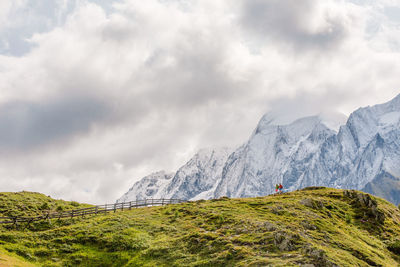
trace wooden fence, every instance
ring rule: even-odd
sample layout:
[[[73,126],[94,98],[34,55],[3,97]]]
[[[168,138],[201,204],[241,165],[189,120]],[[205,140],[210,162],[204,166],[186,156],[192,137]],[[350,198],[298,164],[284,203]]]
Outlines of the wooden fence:
[[[115,212],[118,210],[130,210],[133,208],[137,208],[149,206],[159,206],[171,204],[177,204],[185,202],[187,201],[176,199],[146,199],[144,200],[140,200],[120,203],[100,205],[87,208],[77,209],[73,210],[56,212],[52,212],[48,211],[41,215],[30,217],[15,216],[13,217],[0,217],[0,224],[11,224],[16,225],[20,223],[26,223],[26,226],[35,221],[54,219],[70,218],[79,217],[83,217],[86,215],[101,214],[105,214],[109,212]]]

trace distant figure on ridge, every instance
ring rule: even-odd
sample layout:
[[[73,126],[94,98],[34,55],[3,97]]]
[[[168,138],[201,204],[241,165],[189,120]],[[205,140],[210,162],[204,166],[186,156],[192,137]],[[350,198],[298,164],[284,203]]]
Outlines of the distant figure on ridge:
[[[282,192],[283,187],[281,183],[279,185],[279,193],[283,193]]]
[[[279,187],[279,185],[277,183],[275,187],[275,192],[278,193]]]

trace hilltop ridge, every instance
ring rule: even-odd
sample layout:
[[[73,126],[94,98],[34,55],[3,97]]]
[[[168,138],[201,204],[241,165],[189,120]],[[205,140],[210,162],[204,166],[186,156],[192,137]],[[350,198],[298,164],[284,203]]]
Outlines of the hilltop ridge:
[[[202,200],[168,206],[143,208],[101,215],[32,224],[25,230],[0,227],[0,244],[9,253],[23,257],[29,263],[44,266],[263,266],[337,266],[398,266],[400,262],[400,210],[392,204],[384,200],[359,191],[314,187],[283,194],[252,198],[233,199],[225,197],[206,201]]]

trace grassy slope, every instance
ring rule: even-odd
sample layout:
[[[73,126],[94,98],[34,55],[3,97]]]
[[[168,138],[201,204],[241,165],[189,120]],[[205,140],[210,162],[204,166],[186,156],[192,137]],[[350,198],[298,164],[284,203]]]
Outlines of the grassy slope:
[[[343,195],[343,190],[327,189],[315,189],[294,192],[277,196],[242,199],[233,199],[223,198],[218,200],[202,201],[159,207],[144,208],[114,213],[102,216],[50,222],[33,225],[29,229],[21,230],[0,229],[0,243],[3,248],[41,266],[216,266],[264,266],[270,264],[274,266],[296,266],[307,263],[323,266],[335,264],[342,266],[400,266],[400,257],[386,248],[394,246],[396,240],[400,235],[400,212],[395,206],[381,199],[374,200],[378,203],[378,212],[385,214],[385,220],[381,222],[371,215],[369,208],[359,206],[357,200]]]
[[[2,249],[0,249],[0,267],[5,267],[9,266],[18,267],[25,267],[36,266],[24,260],[20,257],[13,255]]]
[[[71,201],[55,200],[50,197],[43,194],[32,192],[24,192],[12,193],[7,192],[5,193],[0,193],[0,217],[5,216],[31,216],[40,215],[49,210],[51,211],[76,209],[81,208],[88,207],[91,205],[76,203],[78,202]]]

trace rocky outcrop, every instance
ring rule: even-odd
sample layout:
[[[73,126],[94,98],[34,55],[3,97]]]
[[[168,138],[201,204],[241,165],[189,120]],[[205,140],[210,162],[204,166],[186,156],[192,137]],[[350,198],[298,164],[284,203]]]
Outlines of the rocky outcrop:
[[[322,209],[324,206],[323,202],[319,200],[312,199],[306,198],[308,199],[303,199],[299,201],[299,203],[307,207],[314,209]]]
[[[296,246],[297,243],[299,239],[299,235],[283,231],[279,231],[274,233],[274,243],[277,248],[281,251],[290,251],[295,250]]]
[[[381,211],[378,208],[378,204],[376,200],[372,198],[369,194],[358,192],[354,190],[345,190],[343,193],[345,197],[350,198],[352,201],[352,205],[356,206],[356,207],[360,208],[363,213],[365,218],[372,218],[377,222],[381,224],[383,224],[385,220],[385,214]]]
[[[312,263],[310,264],[304,265],[302,266],[317,267],[338,267],[337,265],[328,260],[328,258],[326,255],[325,251],[322,250],[314,247],[310,245],[303,247],[303,253],[312,259]]]

